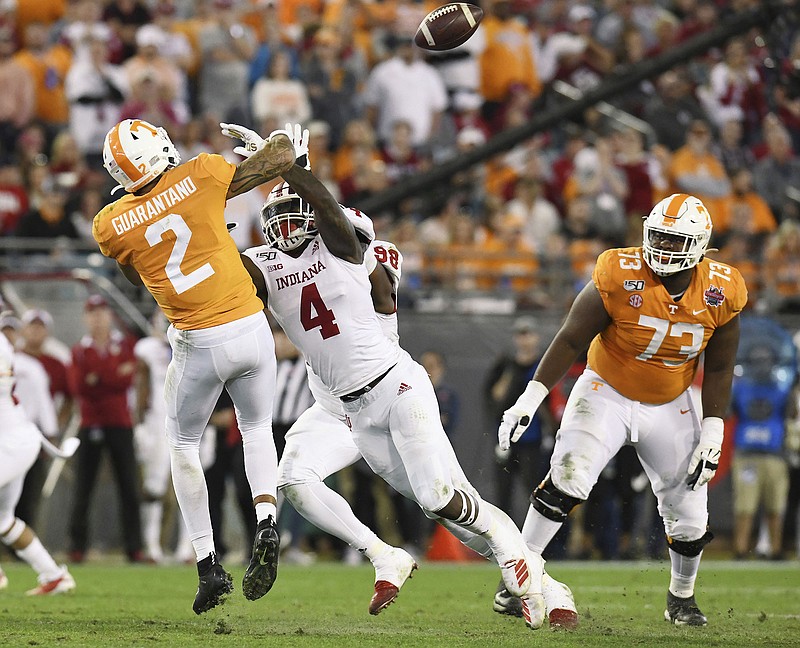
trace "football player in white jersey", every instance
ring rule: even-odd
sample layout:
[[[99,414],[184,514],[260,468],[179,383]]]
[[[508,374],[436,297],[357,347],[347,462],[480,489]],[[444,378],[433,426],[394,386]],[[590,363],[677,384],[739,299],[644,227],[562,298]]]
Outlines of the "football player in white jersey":
[[[18,404],[12,394],[15,380],[14,370],[15,352],[6,336],[0,335],[0,435],[0,540],[38,573],[38,586],[26,592],[31,596],[54,595],[75,589],[75,581],[65,566],[57,564],[31,528],[13,514],[22,490],[25,475],[36,459],[43,445],[48,452],[59,456],[71,455],[78,443],[74,440],[71,453],[60,455],[55,448],[45,441],[37,427],[32,423],[22,406]],[[8,578],[0,568],[0,590],[8,586]]]
[[[544,605],[541,588],[530,592],[530,582],[541,583],[541,577],[531,579],[531,570],[543,572],[541,557],[531,557],[514,522],[503,512],[482,499],[465,477],[441,424],[434,389],[423,367],[384,334],[371,300],[369,275],[363,261],[365,252],[350,218],[364,218],[359,212],[341,207],[321,182],[302,166],[307,151],[297,126],[293,140],[298,163],[283,174],[285,182],[274,189],[262,211],[262,225],[268,245],[246,250],[243,260],[271,312],[333,397],[339,398],[356,447],[373,470],[399,492],[417,502],[429,517],[440,520],[464,541],[490,548],[509,591],[519,592],[527,624],[534,629],[543,625]]]

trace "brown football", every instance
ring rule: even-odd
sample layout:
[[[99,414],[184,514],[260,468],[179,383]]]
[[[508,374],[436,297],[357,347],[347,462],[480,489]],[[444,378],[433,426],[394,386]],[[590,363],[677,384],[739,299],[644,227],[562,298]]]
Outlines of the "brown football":
[[[484,14],[483,10],[478,6],[466,3],[451,3],[442,6],[429,13],[421,23],[414,37],[414,43],[422,49],[439,51],[451,49],[460,45],[467,41],[476,31]]]

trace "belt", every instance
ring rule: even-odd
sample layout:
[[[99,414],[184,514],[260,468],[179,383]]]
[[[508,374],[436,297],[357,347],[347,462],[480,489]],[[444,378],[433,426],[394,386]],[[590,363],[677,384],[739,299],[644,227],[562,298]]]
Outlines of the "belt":
[[[346,403],[353,402],[376,387],[380,382],[396,365],[393,365],[382,374],[360,389],[340,397],[341,401]]]

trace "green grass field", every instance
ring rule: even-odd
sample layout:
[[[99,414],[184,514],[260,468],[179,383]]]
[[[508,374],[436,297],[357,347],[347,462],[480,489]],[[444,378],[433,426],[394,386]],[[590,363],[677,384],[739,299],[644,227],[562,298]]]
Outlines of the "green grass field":
[[[90,564],[71,568],[79,586],[74,593],[58,597],[30,599],[23,592],[35,584],[33,572],[23,564],[4,564],[11,586],[0,593],[0,646],[237,646],[385,646],[548,646],[592,648],[596,646],[644,646],[707,647],[800,646],[800,563],[736,563],[705,561],[698,585],[698,602],[709,618],[708,628],[675,628],[662,618],[668,575],[668,563],[550,563],[549,572],[572,586],[581,618],[581,627],[573,633],[528,630],[521,620],[494,614],[490,605],[499,574],[490,564],[423,563],[395,603],[375,618],[366,613],[374,576],[371,567],[323,563],[309,567],[282,566],[274,589],[258,602],[245,601],[240,589],[242,567],[232,569],[237,590],[225,604],[198,618],[191,610],[197,575],[193,567],[161,567]]]

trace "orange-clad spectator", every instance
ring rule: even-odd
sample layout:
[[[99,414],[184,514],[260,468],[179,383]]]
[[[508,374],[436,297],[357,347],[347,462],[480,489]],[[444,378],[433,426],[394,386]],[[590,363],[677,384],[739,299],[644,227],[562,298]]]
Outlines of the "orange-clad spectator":
[[[242,15],[242,22],[248,24],[254,31],[259,42],[264,42],[269,28],[266,16],[271,16],[270,20],[276,20],[288,34],[292,41],[299,41],[305,29],[310,25],[319,23],[326,3],[322,0],[251,0],[252,7]]]
[[[752,173],[748,169],[742,168],[732,178],[733,193],[725,202],[725,207],[717,214],[713,214],[715,235],[730,232],[741,232],[752,236],[763,235],[773,232],[777,229],[777,222],[770,208],[764,199],[756,193],[753,187]]]
[[[511,3],[506,0],[497,0],[491,7],[484,18],[482,24],[485,35],[486,46],[480,56],[480,93],[490,105],[486,107],[489,112],[507,100],[512,89],[516,86],[521,86],[533,97],[538,96],[542,89],[532,52],[528,29],[511,14]]]
[[[24,34],[29,24],[36,22],[50,25],[63,18],[67,11],[68,0],[16,0],[16,23],[20,34]]]
[[[1,30],[0,35],[0,87],[2,91],[0,95],[0,144],[5,151],[15,150],[15,141],[20,130],[28,124],[34,115],[35,105],[35,85],[27,69],[16,60],[14,55],[16,48],[14,37],[10,30]]]
[[[711,131],[709,124],[703,120],[694,120],[688,130],[686,144],[673,154],[667,175],[671,185],[670,191],[680,193],[688,193],[700,199],[709,211],[714,222],[725,206],[725,199],[730,196],[731,186],[722,163],[710,149]]]
[[[369,67],[374,66],[380,59],[381,47],[376,43],[392,25],[396,17],[396,0],[388,0],[381,2],[352,2],[348,0],[332,0],[325,4],[322,21],[323,25],[332,26],[340,35],[343,42],[352,42],[352,47],[359,51],[366,61]]]
[[[800,298],[800,224],[792,220],[785,220],[767,243],[762,267],[763,275],[764,295],[770,306],[778,308],[787,301],[793,301],[797,303]]]
[[[479,290],[481,274],[484,269],[484,263],[481,257],[482,244],[480,241],[479,230],[474,220],[470,216],[455,213],[448,223],[450,239],[445,246],[426,249],[424,270],[429,284],[462,291]]]
[[[524,222],[522,218],[498,211],[493,221],[493,232],[481,246],[481,274],[478,280],[478,287],[485,290],[508,289],[520,293],[529,291],[537,286],[539,264],[535,251],[527,242],[524,235]]]
[[[357,149],[360,153],[365,148],[369,149],[371,159],[376,161],[380,160],[380,153],[377,147],[375,131],[366,119],[354,119],[345,125],[342,143],[336,150],[333,156],[333,168],[334,178],[339,182],[353,175],[355,161],[354,156]]]
[[[725,239],[725,244],[721,245],[719,251],[710,254],[709,258],[720,261],[728,265],[734,265],[740,272],[745,281],[748,291],[748,308],[757,308],[763,291],[762,278],[762,262],[760,258],[760,246],[755,245],[751,236],[741,231],[732,231]],[[715,221],[714,227],[716,235],[717,225]]]
[[[68,123],[69,108],[64,89],[64,82],[71,63],[72,54],[68,47],[62,44],[48,45],[49,29],[43,22],[31,22],[26,26],[23,38],[23,47],[16,55],[16,60],[27,70],[35,85],[35,117],[49,126],[64,126]]]

